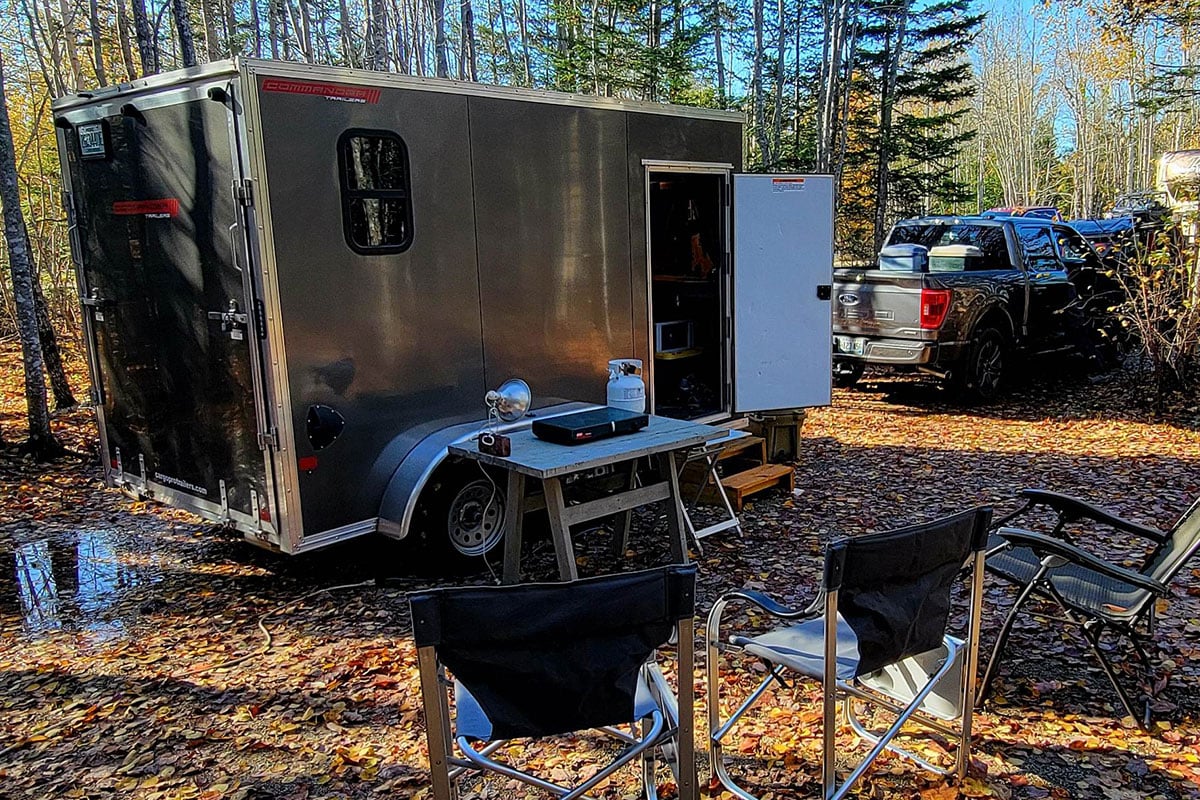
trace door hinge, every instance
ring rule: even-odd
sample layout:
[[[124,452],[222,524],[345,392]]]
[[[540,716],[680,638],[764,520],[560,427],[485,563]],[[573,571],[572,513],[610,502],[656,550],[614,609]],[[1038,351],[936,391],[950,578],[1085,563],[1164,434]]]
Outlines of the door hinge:
[[[278,449],[279,445],[278,434],[277,430],[273,427],[267,431],[258,433],[258,444],[261,449]]]
[[[253,206],[253,184],[251,179],[247,179],[235,180],[233,186],[234,197],[240,205],[247,207]]]

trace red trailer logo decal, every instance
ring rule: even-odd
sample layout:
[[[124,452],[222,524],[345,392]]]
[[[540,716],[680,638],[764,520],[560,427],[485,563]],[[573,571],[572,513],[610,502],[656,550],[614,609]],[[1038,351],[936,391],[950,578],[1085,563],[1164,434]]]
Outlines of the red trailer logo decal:
[[[133,201],[123,201],[113,202],[112,213],[121,216],[144,216],[150,219],[158,219],[173,218],[178,216],[180,208],[179,200],[175,198],[166,198],[162,199]]]
[[[263,81],[262,87],[263,91],[270,92],[319,96],[327,100],[356,103],[375,104],[379,102],[381,89],[349,85],[291,80],[276,78],[268,78]]]

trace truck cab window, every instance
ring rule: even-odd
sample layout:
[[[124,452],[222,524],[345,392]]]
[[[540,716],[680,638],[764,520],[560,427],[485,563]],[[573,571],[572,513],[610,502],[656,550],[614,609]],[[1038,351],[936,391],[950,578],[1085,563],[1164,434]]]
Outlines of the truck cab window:
[[[365,254],[383,254],[403,252],[412,242],[412,216],[407,149],[402,139],[392,132],[352,130],[345,133],[339,138],[338,153],[345,236],[348,245],[357,252]]]

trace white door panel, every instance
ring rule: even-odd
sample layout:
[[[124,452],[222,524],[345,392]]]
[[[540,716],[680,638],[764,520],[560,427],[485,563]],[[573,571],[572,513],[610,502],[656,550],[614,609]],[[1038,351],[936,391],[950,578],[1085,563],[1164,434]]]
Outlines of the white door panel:
[[[831,399],[831,313],[829,300],[833,255],[833,216],[832,177],[823,175],[764,175],[735,175],[733,179],[733,391],[735,411],[746,412],[828,405]]]

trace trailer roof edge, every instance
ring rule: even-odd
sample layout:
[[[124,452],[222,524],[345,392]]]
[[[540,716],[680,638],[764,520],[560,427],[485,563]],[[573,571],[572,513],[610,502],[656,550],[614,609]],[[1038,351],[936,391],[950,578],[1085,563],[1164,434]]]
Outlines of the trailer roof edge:
[[[732,111],[532,89],[337,67],[250,58],[237,58],[144,77],[133,81],[57,98],[52,102],[52,110],[58,111],[89,104],[94,101],[142,91],[178,85],[184,82],[209,78],[224,74],[236,74],[244,69],[251,74],[265,74],[289,77],[318,77],[322,80],[505,99],[683,117],[745,124],[744,113]]]
[[[236,60],[227,59],[189,68],[185,68],[143,77],[135,80],[75,93],[53,99],[51,108],[54,112],[87,105],[95,101],[108,99],[132,93],[176,86],[195,80],[203,80],[222,75],[236,75],[239,71],[239,66]]]

